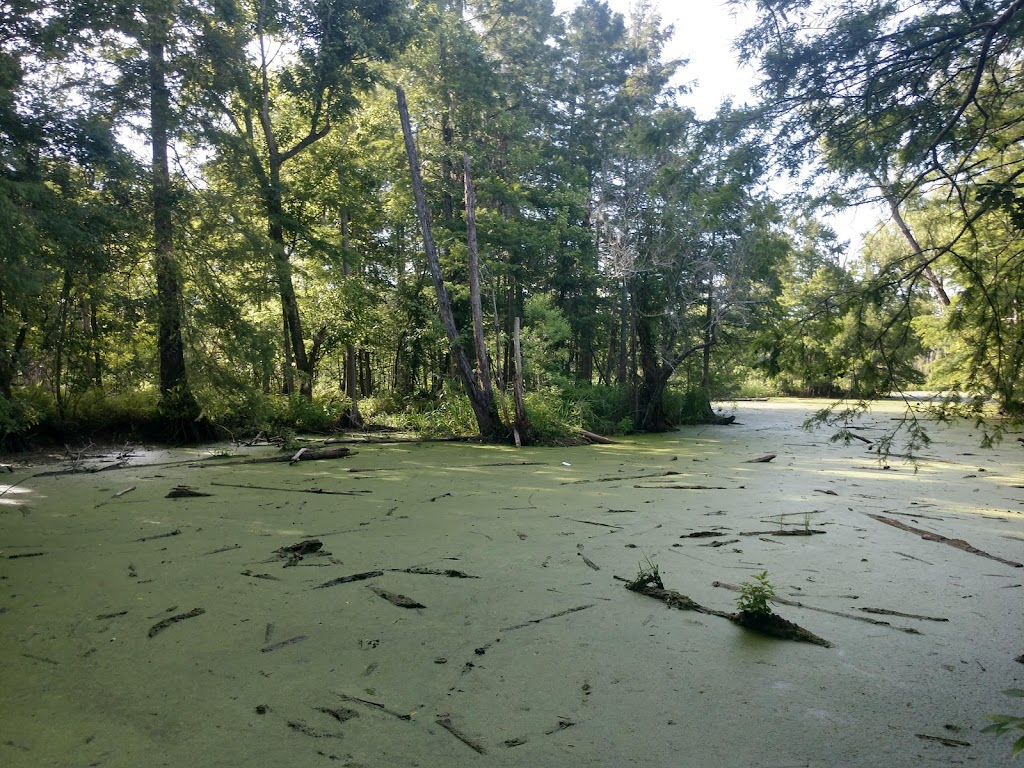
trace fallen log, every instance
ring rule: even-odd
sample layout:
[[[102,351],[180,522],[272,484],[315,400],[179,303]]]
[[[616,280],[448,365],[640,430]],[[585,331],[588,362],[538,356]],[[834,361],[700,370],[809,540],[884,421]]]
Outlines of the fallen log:
[[[724,618],[740,626],[774,637],[811,643],[825,647],[832,647],[830,642],[799,626],[773,613],[757,614],[743,611],[732,613],[708,608],[697,603],[687,596],[674,590],[665,589],[655,585],[661,581],[657,574],[640,574],[636,580],[627,584],[626,589],[660,600],[670,607],[682,610],[688,610]],[[652,581],[652,577],[657,577],[657,582]]]
[[[599,444],[616,444],[616,441],[589,431],[588,430],[580,429],[579,431],[581,435],[591,442]]]
[[[914,628],[900,627],[894,626],[887,622],[853,614],[812,606],[776,595],[770,600],[778,604],[801,608],[859,621],[879,626],[885,626],[909,634],[923,634]],[[740,593],[741,589],[739,585],[715,581],[711,585],[717,588],[723,588]]]
[[[961,539],[953,539],[933,532],[907,525],[897,520],[880,515],[865,513],[871,518],[891,526],[919,535],[923,539],[943,543],[966,552],[997,561],[1014,568],[1024,568],[1024,563],[1014,561],[1002,558],[979,549]]]

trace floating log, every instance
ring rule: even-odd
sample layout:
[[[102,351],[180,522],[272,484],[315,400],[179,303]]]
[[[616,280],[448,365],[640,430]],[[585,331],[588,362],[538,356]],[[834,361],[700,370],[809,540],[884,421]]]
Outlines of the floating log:
[[[434,721],[444,728],[459,740],[475,751],[480,754],[487,754],[486,749],[481,745],[457,729],[451,722],[450,718],[439,718]]]
[[[201,608],[196,608],[189,612],[175,615],[162,620],[151,627],[148,633],[148,637],[152,638],[163,630],[176,623],[205,614],[205,609]]]
[[[212,494],[199,491],[189,486],[181,485],[175,487],[167,494],[165,498],[184,498],[207,497],[212,496]]]
[[[942,535],[922,529],[907,525],[897,520],[880,515],[865,513],[871,518],[891,526],[919,535],[923,539],[943,543],[966,552],[997,561],[1014,568],[1024,568],[1024,563],[1005,559],[991,554],[977,548],[962,539],[952,539]]]
[[[384,575],[382,570],[376,570],[335,578],[312,588],[317,589],[331,587],[336,585],[374,578]]]
[[[591,442],[599,444],[616,444],[616,441],[589,431],[588,430],[580,429],[579,431],[581,435]]]
[[[517,625],[501,628],[502,632],[515,630],[537,624],[551,619],[558,618],[576,612],[588,609],[596,604],[588,604],[569,609],[537,619],[528,621]]]
[[[372,586],[368,588],[380,597],[398,607],[410,609],[419,609],[426,608],[426,606],[406,596],[388,591],[380,588]]]

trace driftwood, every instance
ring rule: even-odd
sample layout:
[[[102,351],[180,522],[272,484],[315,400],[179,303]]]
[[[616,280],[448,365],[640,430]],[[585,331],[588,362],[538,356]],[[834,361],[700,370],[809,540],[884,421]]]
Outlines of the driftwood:
[[[180,529],[176,529],[170,532],[144,537],[134,540],[138,542],[143,542],[177,536],[182,534]]]
[[[180,485],[169,491],[165,498],[189,498],[208,497],[213,494],[198,491],[189,486]]]
[[[601,568],[588,558],[583,552],[583,545],[578,543],[577,547],[578,551],[578,555],[581,556],[587,566],[596,571]]]
[[[397,607],[412,609],[419,609],[426,608],[426,606],[407,596],[385,590],[380,587],[367,587],[380,597],[386,600]]]
[[[652,489],[659,490],[664,489],[687,490],[729,490],[728,488],[720,486],[690,485],[675,484],[673,485],[634,485],[634,489]]]
[[[307,636],[297,636],[288,639],[267,645],[261,648],[261,652],[266,653],[275,651],[279,649],[308,639]]]
[[[771,462],[775,457],[776,459],[777,454],[767,454],[747,461],[746,463],[767,463]]]
[[[779,604],[806,609],[840,617],[847,618],[879,626],[885,626],[909,634],[923,634],[914,628],[896,627],[887,622],[853,614],[807,605],[797,601],[778,596],[772,597],[772,602]],[[711,583],[713,587],[728,589],[737,592],[742,591],[739,585],[715,581]]]
[[[860,607],[859,610],[869,613],[875,614],[901,617],[940,622],[948,622],[949,618],[937,617],[905,613],[888,609],[868,607]]]
[[[533,625],[552,619],[557,618],[594,607],[594,604],[588,604],[569,609],[537,619],[532,620],[516,625],[501,628],[500,631],[505,632],[527,627]]]
[[[312,588],[317,589],[331,587],[336,585],[374,578],[384,575],[382,570],[376,570],[335,578]]]
[[[348,695],[343,693],[335,693],[341,700],[352,703],[357,703],[365,705],[386,713],[400,720],[409,721],[412,719],[412,715],[396,711],[380,703],[365,699]]]
[[[344,458],[354,454],[349,448],[342,446],[337,447],[320,449],[312,448],[305,448],[293,455],[262,457],[247,459],[238,463],[244,464],[259,463],[287,462],[291,464],[308,461],[325,460]]]
[[[610,439],[601,435],[582,429],[579,430],[581,435],[591,442],[599,444],[616,444],[616,441]]]
[[[480,578],[479,576],[471,575],[461,571],[450,569],[442,570],[412,567],[403,569],[388,569],[394,572],[399,572],[420,575],[434,575],[443,576],[451,578],[474,579]]]
[[[458,730],[451,722],[450,718],[439,718],[434,721],[444,728],[459,740],[475,751],[480,754],[487,754],[486,749],[478,743]]]
[[[825,647],[831,647],[831,643],[809,631],[772,613],[762,614],[754,614],[747,612],[730,613],[705,607],[685,595],[674,590],[665,589],[658,571],[641,572],[634,580],[626,583],[626,589],[660,600],[670,607],[680,610],[688,610],[724,618],[740,626],[782,639],[786,639],[807,642]]]
[[[617,482],[627,480],[633,480],[672,476],[676,476],[683,473],[676,471],[660,471],[660,472],[637,475],[629,475],[579,480],[575,481],[567,481],[560,484],[564,485],[583,484],[595,482]]]
[[[364,495],[371,492],[366,490],[356,491],[343,491],[329,490],[321,488],[290,488],[263,486],[248,484],[236,484],[212,481],[209,485],[223,487],[229,487],[243,489],[307,493],[327,495],[342,495],[357,496]]]
[[[189,612],[175,615],[164,619],[152,626],[148,632],[148,637],[152,638],[157,634],[172,625],[179,622],[205,614],[205,609],[201,608],[196,608]]]
[[[945,536],[922,529],[907,525],[897,520],[880,515],[867,514],[873,519],[886,524],[918,535],[925,540],[943,543],[961,550],[967,552],[996,561],[1015,568],[1023,568],[1024,564],[996,556],[979,549],[960,539],[952,539]]]

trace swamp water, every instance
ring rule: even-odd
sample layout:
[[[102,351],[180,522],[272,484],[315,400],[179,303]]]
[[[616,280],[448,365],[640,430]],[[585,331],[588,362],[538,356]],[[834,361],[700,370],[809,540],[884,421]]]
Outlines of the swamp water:
[[[164,462],[90,474],[31,477],[41,466],[0,477],[0,766],[8,768],[198,766],[594,766],[799,768],[1008,765],[1010,741],[979,733],[986,712],[1015,713],[1021,701],[999,693],[1024,681],[1024,569],[1012,565],[1024,560],[1024,447],[1013,434],[995,450],[983,450],[971,429],[937,427],[919,470],[893,461],[883,470],[861,442],[831,445],[828,432],[803,433],[799,425],[819,402],[739,403],[736,425],[694,428],[602,446],[532,449],[456,444],[364,445],[345,459],[289,464],[230,464],[191,450],[158,457]],[[761,637],[718,617],[678,610],[624,589],[621,581],[656,563],[666,586],[716,610],[734,611],[736,592],[721,588],[767,570],[778,596],[803,605],[776,605],[776,612],[833,643],[829,648]],[[899,415],[896,404],[880,406],[857,433],[873,440]],[[324,547],[299,559],[275,551],[313,537]],[[168,491],[183,484],[210,496],[168,499]],[[780,530],[821,529],[824,535],[772,536]],[[424,607],[402,608],[387,597],[404,596]],[[240,450],[234,458],[271,453],[265,448]],[[682,539],[699,531],[723,535]],[[771,452],[772,462],[748,463]]]

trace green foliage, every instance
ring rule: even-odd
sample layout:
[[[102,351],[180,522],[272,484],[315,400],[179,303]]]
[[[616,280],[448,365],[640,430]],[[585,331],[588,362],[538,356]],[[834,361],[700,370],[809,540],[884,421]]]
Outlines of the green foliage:
[[[582,424],[581,415],[577,404],[566,402],[560,390],[555,388],[546,388],[527,393],[525,397],[525,403],[529,421],[537,443],[543,445],[557,445],[573,442]]]
[[[55,409],[52,397],[40,387],[15,389],[10,400],[0,395],[0,449],[18,447],[37,427],[53,418]]]
[[[597,386],[590,384],[570,384],[561,390],[560,396],[564,404],[572,410],[568,412],[578,414],[580,426],[589,431],[603,435],[627,434],[632,431],[632,407],[629,388],[623,385],[613,386]]]
[[[1024,731],[1024,717],[1012,715],[996,714],[988,714],[987,718],[994,722],[990,725],[980,730],[984,733],[989,733],[999,736],[1011,734],[1015,731]],[[1024,752],[1024,735],[1021,735],[1014,743],[1011,748],[1011,757],[1015,758]],[[1008,689],[1002,692],[1010,696],[1024,698],[1024,689]]]
[[[774,586],[769,581],[767,571],[758,574],[754,574],[751,581],[745,581],[740,584],[740,595],[736,601],[740,612],[763,615],[771,613],[770,603],[775,596]]]
[[[708,392],[698,387],[685,389],[671,388],[666,391],[665,398],[665,411],[670,421],[675,424],[689,425],[706,423],[710,411],[710,400]]]

